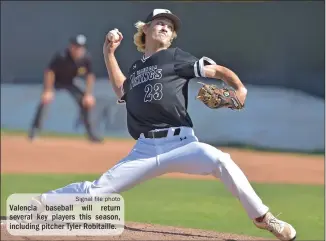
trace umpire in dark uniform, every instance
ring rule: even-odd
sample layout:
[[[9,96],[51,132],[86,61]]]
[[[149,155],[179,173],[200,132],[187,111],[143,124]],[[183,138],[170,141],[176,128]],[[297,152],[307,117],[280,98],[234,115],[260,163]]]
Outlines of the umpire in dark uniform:
[[[95,105],[95,100],[92,94],[92,90],[95,79],[95,75],[92,71],[91,60],[86,48],[86,37],[83,35],[78,35],[70,39],[70,44],[63,52],[57,53],[54,55],[47,68],[44,75],[44,89],[41,97],[41,101],[37,109],[29,134],[29,139],[34,139],[38,131],[41,130],[42,121],[47,107],[54,98],[54,90],[65,90],[69,92],[75,100],[80,109],[82,118],[84,124],[90,141],[97,142],[103,141],[102,139],[96,136],[92,125],[90,121],[90,109]],[[84,91],[74,84],[73,79],[78,76],[79,77],[84,77],[86,81],[86,90]]]

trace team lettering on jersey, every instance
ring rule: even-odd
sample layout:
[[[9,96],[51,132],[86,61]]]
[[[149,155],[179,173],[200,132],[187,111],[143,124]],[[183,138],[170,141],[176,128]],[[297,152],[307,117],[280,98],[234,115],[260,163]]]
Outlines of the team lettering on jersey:
[[[131,81],[130,90],[138,85],[142,83],[147,83],[145,82],[151,81],[155,79],[161,79],[162,77],[162,69],[159,69],[156,64],[152,66],[149,66],[136,71],[135,72],[131,74],[130,79]]]

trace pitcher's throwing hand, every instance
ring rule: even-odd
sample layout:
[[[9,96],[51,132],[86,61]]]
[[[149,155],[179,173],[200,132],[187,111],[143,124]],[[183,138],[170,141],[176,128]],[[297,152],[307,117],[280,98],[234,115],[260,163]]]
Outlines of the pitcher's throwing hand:
[[[103,48],[103,54],[113,53],[120,44],[123,38],[123,36],[121,32],[117,29],[113,29],[115,30],[111,30],[106,36]]]

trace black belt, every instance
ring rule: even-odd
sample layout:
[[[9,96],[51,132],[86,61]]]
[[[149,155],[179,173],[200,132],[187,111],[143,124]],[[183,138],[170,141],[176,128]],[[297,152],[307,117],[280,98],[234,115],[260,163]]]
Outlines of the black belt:
[[[162,138],[167,137],[168,133],[168,130],[163,130],[159,131],[150,131],[144,134],[145,138]],[[173,135],[175,136],[179,135],[181,130],[180,128],[176,128]]]

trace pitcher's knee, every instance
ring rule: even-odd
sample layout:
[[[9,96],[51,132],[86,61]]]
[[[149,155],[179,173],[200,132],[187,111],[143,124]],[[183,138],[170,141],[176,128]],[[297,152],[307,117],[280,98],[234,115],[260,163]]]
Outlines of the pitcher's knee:
[[[233,165],[234,163],[232,159],[231,158],[230,154],[226,153],[221,151],[221,153],[218,159],[219,164],[223,166]]]
[[[223,165],[224,166],[228,164],[229,163],[233,163],[230,154],[224,152],[212,146],[205,143],[198,143],[199,145],[201,156],[205,159],[211,162],[215,167]]]

